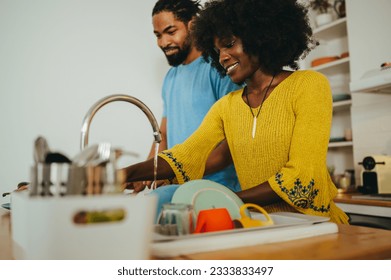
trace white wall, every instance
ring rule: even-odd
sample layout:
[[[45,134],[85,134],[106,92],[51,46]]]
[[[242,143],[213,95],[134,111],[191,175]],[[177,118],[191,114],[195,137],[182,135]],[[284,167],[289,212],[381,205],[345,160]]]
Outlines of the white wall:
[[[347,0],[347,8],[349,13],[347,22],[348,26],[350,52],[351,80],[353,81],[361,78],[364,73],[369,70],[378,69],[383,62],[390,61],[391,57],[391,36],[388,30],[391,24],[391,20],[389,15],[391,10],[391,1],[387,0]]]
[[[13,190],[18,182],[29,180],[29,170],[33,163],[33,142],[38,135],[45,136],[52,150],[61,151],[73,158],[80,150],[80,131],[83,118],[89,108],[100,98],[115,93],[125,93],[139,98],[151,109],[160,123],[162,109],[160,90],[163,77],[168,68],[165,58],[156,44],[152,30],[151,13],[155,0],[132,1],[126,0],[34,0],[0,0],[0,189],[0,193]],[[138,151],[142,160],[147,156],[153,140],[152,129],[143,113],[135,106],[125,103],[111,103],[98,112],[91,125],[90,144],[94,142],[109,141],[114,145],[132,151]],[[1,198],[1,203],[10,200]]]

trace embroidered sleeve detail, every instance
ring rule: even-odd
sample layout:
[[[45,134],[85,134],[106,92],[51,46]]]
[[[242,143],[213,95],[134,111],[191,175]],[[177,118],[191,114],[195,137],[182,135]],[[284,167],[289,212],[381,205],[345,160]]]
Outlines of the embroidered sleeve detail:
[[[314,188],[316,182],[312,178],[307,186],[303,185],[300,179],[297,178],[295,182],[293,187],[289,188],[283,185],[284,181],[282,178],[283,174],[277,173],[275,177],[275,181],[276,181],[281,191],[285,193],[294,206],[304,209],[312,209],[313,211],[325,213],[330,211],[330,204],[327,205],[327,207],[323,205],[320,207],[314,205],[314,201],[316,197],[319,193],[319,189]]]
[[[164,151],[161,153],[165,155],[174,163],[175,167],[181,175],[184,181],[185,182],[191,181],[190,180],[190,178],[186,173],[183,168],[183,164],[176,159],[171,152],[166,152]]]

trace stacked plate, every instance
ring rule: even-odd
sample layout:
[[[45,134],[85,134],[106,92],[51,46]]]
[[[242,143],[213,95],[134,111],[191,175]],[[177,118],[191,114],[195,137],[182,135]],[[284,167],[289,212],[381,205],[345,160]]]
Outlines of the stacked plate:
[[[181,185],[174,194],[172,199],[172,203],[184,203],[193,205],[194,211],[197,217],[200,210],[219,208],[226,208],[230,214],[232,219],[240,219],[240,206],[244,204],[243,202],[236,194],[226,187],[218,183],[207,180],[193,180]]]

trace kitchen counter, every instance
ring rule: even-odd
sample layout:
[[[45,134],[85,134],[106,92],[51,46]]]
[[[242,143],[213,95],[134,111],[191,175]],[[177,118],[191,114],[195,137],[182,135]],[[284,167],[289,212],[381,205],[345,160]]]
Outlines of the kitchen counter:
[[[382,200],[359,198],[351,198],[356,196],[365,197],[363,194],[354,192],[355,193],[339,193],[334,200],[337,203],[353,204],[358,205],[362,205],[380,207],[387,207],[391,208],[391,200]]]
[[[0,260],[11,259],[13,259],[12,254],[12,241],[10,223],[10,211],[0,208]]]
[[[339,232],[335,234],[330,234],[297,240],[268,244],[224,250],[178,256],[171,259],[183,259],[187,260],[194,259],[217,259],[221,260],[226,259],[273,259],[277,260],[288,259],[309,259],[313,260],[332,259],[391,259],[391,231],[364,227],[344,225],[339,225]],[[10,219],[10,211],[0,208],[0,259],[14,259],[12,252],[12,243]]]
[[[350,219],[350,223],[354,225],[367,226],[379,228],[387,229],[391,230],[391,201],[389,200],[383,200],[377,197],[365,195],[363,195],[357,192],[358,193],[352,193],[338,194],[334,200],[339,207],[349,215]],[[386,197],[389,199],[390,197]]]

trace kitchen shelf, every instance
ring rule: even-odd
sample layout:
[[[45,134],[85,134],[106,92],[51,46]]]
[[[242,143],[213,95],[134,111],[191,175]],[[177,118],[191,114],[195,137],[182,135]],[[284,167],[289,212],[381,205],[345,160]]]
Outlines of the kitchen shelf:
[[[346,17],[343,18],[339,19],[338,19],[330,23],[320,27],[313,30],[314,37],[320,40],[330,40],[335,38],[336,37],[341,37],[346,36],[347,32],[346,21]]]
[[[338,60],[327,63],[314,67],[311,68],[312,70],[317,71],[328,70],[332,68],[333,72],[338,70],[337,68],[343,69],[341,68],[345,67],[349,67],[349,63],[350,59],[349,57],[345,57],[345,58],[338,59]]]
[[[330,134],[331,140],[328,145],[327,164],[334,167],[339,173],[343,173],[345,170],[353,168],[353,141],[345,141],[348,130],[352,130],[351,117],[351,110],[352,102],[349,84],[351,79],[350,70],[349,43],[347,24],[347,17],[335,20],[332,22],[313,29],[313,36],[320,43],[302,62],[303,68],[321,72],[329,80],[331,89],[333,93],[333,115]],[[312,62],[320,58],[333,57],[336,56],[336,60],[312,67]],[[337,58],[346,53],[349,54],[341,58]],[[348,95],[344,97],[340,95]]]
[[[353,142],[351,141],[341,141],[339,142],[330,142],[328,146],[329,148],[333,148],[348,147],[353,147]]]
[[[350,99],[348,100],[346,100],[333,102],[333,110],[334,112],[339,111],[345,110],[352,106],[352,100]]]

